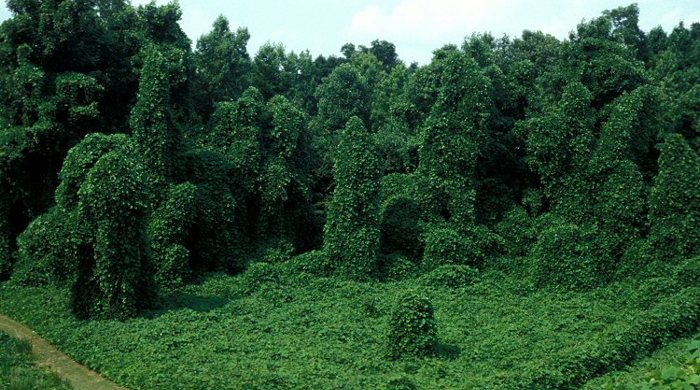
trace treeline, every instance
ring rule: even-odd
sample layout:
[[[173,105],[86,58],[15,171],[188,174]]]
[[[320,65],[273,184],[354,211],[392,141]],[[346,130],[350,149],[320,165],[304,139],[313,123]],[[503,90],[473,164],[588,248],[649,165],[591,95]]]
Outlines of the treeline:
[[[287,52],[282,44],[264,44],[252,58],[247,52],[248,30],[232,30],[223,16],[193,47],[178,24],[181,14],[178,4],[134,6],[123,0],[9,0],[13,17],[0,25],[0,278],[24,285],[72,285],[72,311],[81,318],[127,318],[156,303],[159,289],[176,288],[210,271],[241,272],[253,261],[286,262],[301,272],[363,280],[404,278],[448,265],[477,268],[491,267],[531,278],[536,287],[584,289],[700,255],[700,24],[679,25],[667,34],[660,27],[645,33],[639,29],[637,5],[614,9],[580,25],[563,41],[542,33],[526,31],[518,38],[473,34],[460,47],[449,45],[436,50],[429,65],[404,65],[391,42],[376,40],[369,47],[344,44],[341,56],[313,57],[307,52]]]

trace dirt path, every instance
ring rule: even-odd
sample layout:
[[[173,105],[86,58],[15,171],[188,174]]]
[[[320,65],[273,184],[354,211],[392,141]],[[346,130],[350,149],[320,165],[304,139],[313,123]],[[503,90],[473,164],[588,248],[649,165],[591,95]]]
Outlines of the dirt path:
[[[29,341],[38,366],[44,369],[55,372],[60,377],[68,382],[77,390],[126,390],[125,388],[118,386],[104,378],[97,373],[78,363],[54,347],[46,340],[42,338],[29,328],[22,324],[17,322],[6,316],[0,314],[0,331],[4,331],[12,336]]]

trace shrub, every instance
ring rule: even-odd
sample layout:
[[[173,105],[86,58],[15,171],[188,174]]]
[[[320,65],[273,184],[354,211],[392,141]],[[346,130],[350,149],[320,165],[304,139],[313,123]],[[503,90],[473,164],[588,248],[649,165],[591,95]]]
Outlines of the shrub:
[[[435,356],[438,342],[437,335],[437,327],[434,317],[433,307],[429,299],[414,292],[407,292],[399,298],[390,316],[389,331],[389,356],[395,360],[404,356],[425,357]]]
[[[503,238],[505,246],[506,253],[511,256],[523,256],[527,254],[536,240],[537,236],[533,220],[528,214],[523,207],[517,206],[506,213],[505,217],[498,223],[495,229],[498,234]]]
[[[479,278],[479,272],[477,269],[464,265],[443,265],[431,271],[420,278],[422,284],[426,286],[431,286],[453,288],[459,288],[468,286],[474,283]]]
[[[449,264],[474,264],[473,259],[469,258],[469,251],[461,235],[452,229],[443,227],[437,227],[429,230],[425,239],[426,244],[421,264],[422,268],[429,271],[441,266]]]
[[[593,211],[601,230],[597,240],[597,244],[606,256],[610,256],[615,259],[620,259],[630,243],[639,238],[644,224],[644,218],[646,210],[645,200],[646,188],[641,174],[633,162],[627,160],[621,162],[613,169],[606,173],[606,179],[598,184],[599,189]]]
[[[700,257],[696,257],[694,258],[685,260],[680,264],[677,267],[675,271],[675,279],[679,285],[683,287],[687,287],[700,286]]]
[[[329,276],[331,273],[330,261],[326,253],[322,250],[312,250],[314,251],[309,251],[294,257],[288,262],[288,266],[291,272],[295,274],[305,274],[315,276]]]
[[[241,248],[247,244],[247,237],[242,234],[248,226],[244,223],[245,219],[244,197],[237,193],[235,198],[231,191],[231,177],[235,176],[232,166],[224,156],[216,152],[205,150],[193,150],[185,155],[186,178],[197,187],[195,221],[191,231],[191,266],[194,271],[219,271],[238,272],[244,269],[245,263],[242,258]]]
[[[597,258],[591,243],[594,237],[592,230],[585,229],[573,224],[561,224],[549,228],[542,232],[529,255],[532,276],[537,287],[543,287],[548,286],[580,290],[591,288],[600,284],[606,277],[606,273],[610,268],[605,259]]]
[[[294,251],[294,247],[292,243],[286,240],[276,240],[270,243],[269,243],[262,248],[263,255],[262,256],[264,262],[272,264],[278,264],[283,263],[288,261],[292,258]]]
[[[12,279],[21,285],[38,286],[53,284],[61,285],[71,281],[75,275],[77,268],[76,258],[80,237],[78,232],[77,213],[65,211],[60,208],[55,207],[34,220],[23,233],[18,236],[18,260],[14,267]]]
[[[524,191],[521,203],[527,212],[530,216],[535,217],[539,215],[542,211],[544,204],[543,195],[540,190],[530,188]]]
[[[60,183],[55,192],[56,204],[60,207],[66,210],[72,210],[78,205],[78,192],[89,171],[102,156],[107,153],[120,147],[125,146],[128,142],[128,137],[122,134],[108,135],[97,133],[93,133],[87,135],[79,144],[69,150],[61,168],[59,175]]]
[[[76,208],[78,204],[78,192],[88,173],[102,156],[111,151],[128,146],[128,137],[124,135],[107,135],[99,133],[88,134],[78,145],[69,150],[59,174],[60,183],[55,192],[56,207],[36,219],[18,238],[18,262],[14,280],[20,284],[37,286],[51,283],[62,284],[71,280],[76,270],[77,264],[76,260],[79,241],[81,240]]]
[[[415,384],[410,378],[403,376],[395,378],[388,381],[385,388],[387,390],[417,390],[417,386]]]
[[[427,270],[432,270],[442,265],[450,264],[467,265],[479,268],[487,258],[494,256],[501,251],[504,243],[502,238],[498,236],[483,226],[471,226],[462,234],[448,227],[438,225],[429,229],[425,237],[425,248],[422,260],[422,269]]]
[[[380,240],[382,252],[388,254],[396,252],[401,253],[413,259],[419,259],[422,249],[422,245],[420,239],[421,230],[419,224],[422,212],[418,203],[414,200],[410,198],[399,196],[394,196],[382,203],[380,228],[381,234]]]
[[[383,256],[383,266],[382,275],[385,280],[392,281],[397,281],[409,278],[415,275],[418,269],[416,262],[400,254],[395,253],[393,254]]]
[[[243,288],[245,293],[251,293],[258,289],[262,285],[266,283],[280,283],[281,274],[279,268],[271,264],[263,262],[258,262],[249,265],[248,269],[243,273]]]
[[[623,278],[631,276],[639,276],[642,271],[653,261],[651,254],[651,249],[648,240],[640,239],[631,244],[624,253],[618,264],[616,272],[619,278]]]

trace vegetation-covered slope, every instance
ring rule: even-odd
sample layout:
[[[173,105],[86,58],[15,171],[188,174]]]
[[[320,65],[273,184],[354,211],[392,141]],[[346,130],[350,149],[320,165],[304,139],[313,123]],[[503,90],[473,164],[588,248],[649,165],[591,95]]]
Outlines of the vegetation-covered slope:
[[[532,388],[572,388],[652,351],[678,336],[696,331],[700,315],[700,24],[646,32],[639,30],[637,5],[614,9],[578,25],[564,41],[532,30],[513,38],[476,34],[436,50],[429,65],[403,64],[391,43],[375,39],[370,46],[343,45],[341,57],[287,52],[282,44],[265,44],[252,58],[247,52],[248,30],[232,31],[224,16],[193,46],[180,28],[178,4],[133,6],[123,0],[12,0],[7,3],[13,15],[0,28],[0,310],[27,321],[79,360],[128,386],[152,388],[177,386],[270,387],[382,386]]]

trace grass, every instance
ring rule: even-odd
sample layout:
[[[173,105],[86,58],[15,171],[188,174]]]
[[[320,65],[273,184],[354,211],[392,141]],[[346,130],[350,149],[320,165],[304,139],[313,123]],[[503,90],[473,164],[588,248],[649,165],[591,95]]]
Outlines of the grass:
[[[27,341],[14,338],[5,333],[0,332],[0,389],[19,390],[62,389],[71,389],[69,385],[59,379],[56,375],[45,372],[35,365],[31,352],[31,346]]]
[[[269,277],[262,285],[244,276],[211,275],[204,282],[164,296],[162,308],[132,320],[80,322],[72,318],[67,309],[69,293],[64,289],[0,286],[0,311],[30,325],[65,353],[120,384],[139,389],[183,388],[383,388],[392,383],[413,383],[419,388],[496,388],[500,389],[577,387],[697,329],[700,316],[700,288],[679,289],[672,279],[658,278],[640,282],[618,283],[583,293],[542,290],[531,292],[520,282],[495,272],[481,276],[480,283],[457,289],[424,285],[417,280],[388,283],[357,283],[327,278]],[[387,360],[386,332],[391,308],[398,295],[408,289],[419,290],[433,302],[440,341],[437,358]]]

